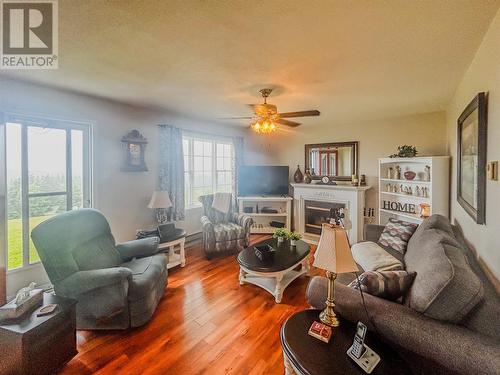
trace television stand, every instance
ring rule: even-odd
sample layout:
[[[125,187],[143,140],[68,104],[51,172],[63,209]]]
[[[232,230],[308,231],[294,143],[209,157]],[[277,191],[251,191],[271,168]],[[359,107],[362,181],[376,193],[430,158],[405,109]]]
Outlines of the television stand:
[[[259,234],[272,233],[279,227],[273,227],[269,224],[273,221],[284,224],[283,228],[290,230],[291,228],[291,214],[292,212],[291,205],[293,198],[285,196],[243,196],[237,198],[238,202],[239,212],[252,217],[254,221],[254,223],[250,230],[251,234]],[[263,208],[269,208],[277,211],[276,213],[262,212]]]

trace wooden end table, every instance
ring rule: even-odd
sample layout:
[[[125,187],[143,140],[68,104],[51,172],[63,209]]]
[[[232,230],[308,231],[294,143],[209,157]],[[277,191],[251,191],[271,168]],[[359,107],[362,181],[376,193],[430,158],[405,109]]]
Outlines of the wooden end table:
[[[346,353],[353,341],[357,325],[339,317],[340,325],[334,328],[330,342],[326,343],[308,335],[308,331],[313,321],[319,321],[320,310],[311,309],[299,312],[289,317],[280,330],[280,336],[282,345],[286,375],[321,375],[366,374]],[[371,374],[411,374],[410,370],[406,363],[390,347],[374,337],[373,332],[368,332],[365,342],[380,356],[381,360]]]
[[[184,237],[178,238],[172,241],[167,242],[163,242],[159,244],[159,249],[164,251],[167,258],[167,269],[170,269],[174,267],[179,265],[182,267],[184,267],[186,263],[185,250],[185,235]]]
[[[40,317],[35,316],[41,306],[17,320],[0,323],[0,374],[53,374],[77,354],[76,341],[76,300],[55,296],[44,292],[43,305],[52,304],[59,305],[52,314]]]

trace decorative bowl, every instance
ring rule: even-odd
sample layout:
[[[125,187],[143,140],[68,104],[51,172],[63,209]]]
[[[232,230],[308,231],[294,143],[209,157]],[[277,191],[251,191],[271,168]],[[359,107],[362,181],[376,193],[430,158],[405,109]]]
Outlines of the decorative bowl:
[[[412,171],[406,171],[405,173],[404,171],[404,176],[406,180],[412,180],[416,177],[416,173]]]

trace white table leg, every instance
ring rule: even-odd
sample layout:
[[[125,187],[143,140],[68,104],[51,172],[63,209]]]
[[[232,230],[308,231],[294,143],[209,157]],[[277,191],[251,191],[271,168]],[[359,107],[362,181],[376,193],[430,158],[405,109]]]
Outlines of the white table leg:
[[[305,270],[307,276],[308,275],[309,277],[310,273],[310,267],[309,256],[305,258],[302,264],[302,266]]]
[[[185,250],[185,239],[183,238],[180,244],[180,253],[181,263],[181,267],[185,267],[186,263]]]
[[[240,285],[243,285],[245,282],[245,278],[246,274],[244,270],[241,268],[240,267],[239,277],[239,281]]]
[[[283,278],[283,273],[280,273],[280,274],[276,276],[276,286],[274,296],[275,294],[275,302],[277,303],[281,303],[282,298],[283,290],[281,283],[281,282]]]

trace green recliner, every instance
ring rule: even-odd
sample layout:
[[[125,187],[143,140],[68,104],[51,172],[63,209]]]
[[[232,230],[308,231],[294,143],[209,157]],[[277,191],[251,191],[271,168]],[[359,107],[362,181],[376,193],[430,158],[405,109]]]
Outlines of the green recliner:
[[[81,209],[64,213],[45,221],[33,229],[31,237],[54,288],[56,294],[77,300],[77,329],[124,329],[143,325],[151,318],[164,292],[167,282],[167,263],[164,254],[157,254],[159,239],[154,237],[131,241],[116,245],[107,220],[99,211],[92,209]]]

